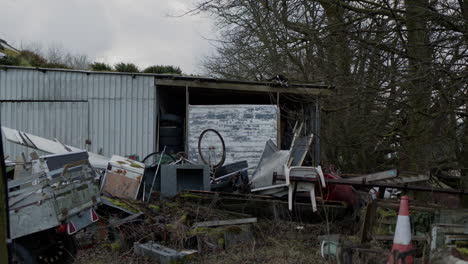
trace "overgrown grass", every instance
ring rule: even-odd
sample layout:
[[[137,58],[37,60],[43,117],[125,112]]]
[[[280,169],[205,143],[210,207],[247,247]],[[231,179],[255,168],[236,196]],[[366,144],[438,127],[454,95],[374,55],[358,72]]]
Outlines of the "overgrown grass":
[[[76,263],[80,264],[101,263],[155,263],[154,261],[134,255],[132,249],[133,241],[143,242],[153,240],[166,246],[179,250],[186,248],[190,239],[197,235],[203,239],[203,234],[198,234],[206,228],[195,229],[191,227],[195,222],[226,219],[241,218],[241,216],[217,209],[208,205],[175,200],[173,201],[160,202],[149,205],[137,202],[132,202],[132,207],[137,208],[146,215],[144,222],[128,224],[118,228],[121,245],[115,245],[113,241],[106,241],[93,248],[80,250]],[[220,244],[218,249],[201,252],[195,257],[191,259],[189,263],[221,263],[225,264],[256,263],[326,263],[320,255],[320,248],[318,236],[327,234],[326,224],[309,224],[297,222],[278,220],[259,219],[258,223],[253,226],[254,239],[225,249]],[[330,224],[330,233],[350,234],[351,230],[343,222]]]

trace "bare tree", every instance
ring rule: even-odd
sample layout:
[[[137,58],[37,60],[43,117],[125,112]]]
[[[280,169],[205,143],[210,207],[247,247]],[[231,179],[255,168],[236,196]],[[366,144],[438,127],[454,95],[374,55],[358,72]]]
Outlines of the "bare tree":
[[[291,79],[335,85],[339,94],[327,99],[323,109],[323,153],[325,158],[346,170],[359,172],[378,169],[390,165],[398,165],[401,169],[425,172],[432,170],[437,172],[451,168],[466,168],[468,164],[465,158],[468,144],[462,134],[467,132],[466,126],[467,36],[466,16],[468,11],[465,0],[386,0],[382,1],[306,0],[213,0],[200,2],[197,10],[211,13],[216,18],[220,33],[216,54],[205,61],[204,65],[208,73],[219,76],[263,79],[268,75],[282,73]]]

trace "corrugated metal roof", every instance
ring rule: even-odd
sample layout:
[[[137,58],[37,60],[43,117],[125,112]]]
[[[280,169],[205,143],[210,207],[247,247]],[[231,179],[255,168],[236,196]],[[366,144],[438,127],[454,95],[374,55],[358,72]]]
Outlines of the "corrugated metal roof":
[[[0,65],[0,69],[19,69],[28,70],[33,69],[45,72],[49,71],[58,72],[70,72],[90,74],[122,75],[133,76],[152,76],[156,79],[171,80],[188,81],[192,81],[197,82],[197,81],[217,83],[224,83],[244,85],[262,85],[272,87],[283,87],[279,83],[272,81],[253,81],[243,80],[221,79],[209,77],[195,76],[187,76],[168,74],[157,74],[137,73],[115,72],[102,72],[82,70],[59,69],[55,68],[37,68],[14,66],[6,66]],[[296,83],[291,82],[287,85],[289,89],[299,88],[320,89],[328,90],[329,89],[334,89],[334,87],[332,86],[320,84]]]

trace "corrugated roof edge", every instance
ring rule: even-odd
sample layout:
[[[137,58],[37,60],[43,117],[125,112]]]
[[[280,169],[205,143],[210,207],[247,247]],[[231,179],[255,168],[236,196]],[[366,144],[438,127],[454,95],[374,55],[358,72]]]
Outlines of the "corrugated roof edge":
[[[117,72],[95,71],[78,70],[66,69],[50,68],[30,67],[14,66],[4,65],[0,65],[0,70],[16,69],[23,70],[36,70],[44,72],[49,71],[68,72],[72,72],[88,74],[109,74],[118,75],[141,76],[151,76],[157,79],[181,80],[190,81],[198,81],[220,83],[245,84],[243,85],[262,85],[274,87],[282,87],[279,83],[273,82],[267,82],[251,81],[241,80],[219,79],[208,77],[188,76],[165,74],[157,74],[137,73]],[[288,86],[290,88],[302,88],[325,89],[333,89],[336,87],[325,85],[311,84],[293,83],[289,83]]]

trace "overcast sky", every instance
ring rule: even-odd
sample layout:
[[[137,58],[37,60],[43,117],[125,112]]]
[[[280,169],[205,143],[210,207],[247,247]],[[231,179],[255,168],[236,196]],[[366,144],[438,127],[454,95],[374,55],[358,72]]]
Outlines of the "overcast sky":
[[[212,53],[212,48],[207,38],[213,38],[214,32],[210,19],[204,15],[177,17],[172,16],[184,13],[192,6],[193,0],[0,0],[0,37],[18,48],[33,43],[40,43],[44,49],[49,45],[61,46],[65,49],[77,53],[84,53],[98,61],[102,61],[113,64],[117,62],[133,62],[141,68],[151,65],[159,64],[180,66],[184,73],[202,73],[199,69],[201,58]]]

